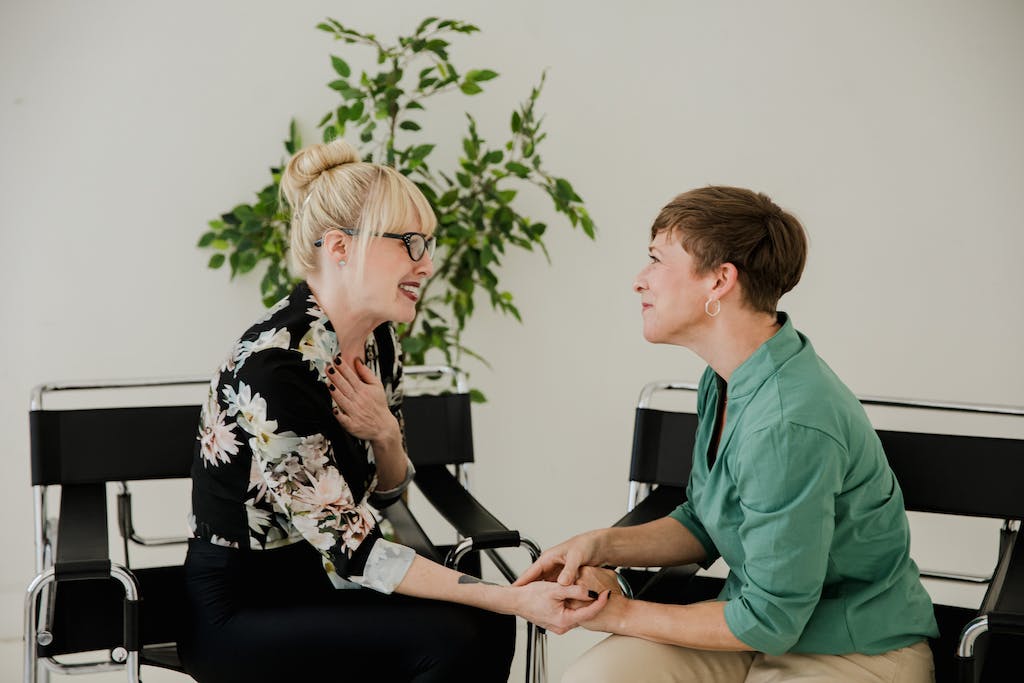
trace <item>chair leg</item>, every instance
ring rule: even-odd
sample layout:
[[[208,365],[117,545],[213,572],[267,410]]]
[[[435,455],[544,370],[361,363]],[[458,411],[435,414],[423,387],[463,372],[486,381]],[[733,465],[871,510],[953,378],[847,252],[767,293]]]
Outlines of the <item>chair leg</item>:
[[[37,654],[37,622],[36,607],[40,592],[47,585],[55,580],[55,570],[51,567],[37,576],[28,587],[25,601],[24,624],[25,625],[24,638],[25,651],[24,656],[24,683],[38,683],[40,665]]]

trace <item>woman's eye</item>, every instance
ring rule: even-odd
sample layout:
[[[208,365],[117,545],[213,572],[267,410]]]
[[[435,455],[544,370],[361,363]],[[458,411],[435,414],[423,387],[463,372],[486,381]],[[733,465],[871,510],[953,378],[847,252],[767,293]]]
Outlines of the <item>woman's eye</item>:
[[[658,263],[659,261],[655,256],[651,255],[649,255],[649,259],[651,263]]]

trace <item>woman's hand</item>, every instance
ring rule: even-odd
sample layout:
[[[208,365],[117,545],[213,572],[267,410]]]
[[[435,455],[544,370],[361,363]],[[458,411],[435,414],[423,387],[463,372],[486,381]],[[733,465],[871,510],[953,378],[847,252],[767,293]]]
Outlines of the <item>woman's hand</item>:
[[[517,580],[513,585],[522,586],[538,580],[555,581],[564,586],[572,585],[579,578],[581,566],[590,566],[602,564],[599,557],[599,531],[592,531],[574,537],[545,551]]]
[[[609,600],[607,594],[597,594],[577,585],[565,586],[550,581],[537,581],[524,586],[510,588],[518,593],[515,612],[529,621],[558,635],[564,634],[582,622],[596,619]],[[582,606],[574,609],[568,606],[569,602]]]
[[[582,566],[575,584],[598,594],[608,592],[613,595],[623,595],[615,571],[598,567]],[[586,605],[573,600],[568,606],[575,609]]]
[[[333,363],[326,368],[330,391],[335,404],[334,415],[344,429],[355,437],[369,441],[374,444],[401,442],[401,433],[397,420],[388,408],[384,388],[380,381],[364,363],[356,359],[354,368],[341,361],[340,356],[336,356]]]
[[[623,633],[627,614],[633,602],[625,598],[620,594],[612,594],[610,590],[600,594],[599,600],[604,602],[602,609],[594,610],[591,605],[586,608],[573,610],[573,614],[578,615],[578,625],[590,631],[596,631],[610,633]]]

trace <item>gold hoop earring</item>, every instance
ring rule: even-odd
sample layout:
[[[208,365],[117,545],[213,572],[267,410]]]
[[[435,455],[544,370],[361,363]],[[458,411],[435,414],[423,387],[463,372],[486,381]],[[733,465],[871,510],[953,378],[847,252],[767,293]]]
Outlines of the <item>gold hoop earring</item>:
[[[721,304],[720,300],[714,299],[709,299],[705,304],[705,311],[708,316],[713,318],[719,314],[721,310]],[[713,313],[711,306],[713,303],[714,305]]]

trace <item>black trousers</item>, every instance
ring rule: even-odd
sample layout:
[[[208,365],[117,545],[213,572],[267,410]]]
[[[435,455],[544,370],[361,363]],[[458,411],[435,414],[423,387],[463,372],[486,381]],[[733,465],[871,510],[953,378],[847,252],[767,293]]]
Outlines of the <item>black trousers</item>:
[[[186,561],[186,578],[191,628],[178,647],[188,673],[203,683],[318,680],[428,683],[438,681],[507,682],[514,646],[514,618],[452,603],[381,594],[370,590],[335,590],[323,570],[318,552],[306,543],[265,551],[234,550],[192,539]]]

